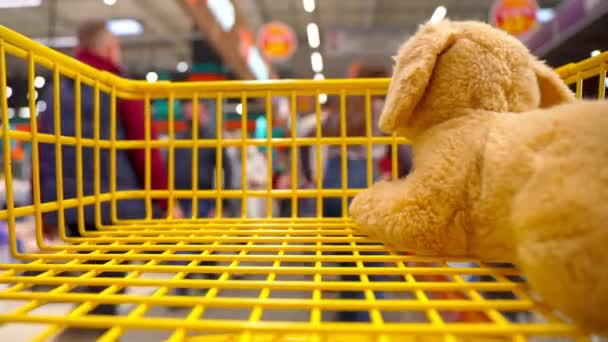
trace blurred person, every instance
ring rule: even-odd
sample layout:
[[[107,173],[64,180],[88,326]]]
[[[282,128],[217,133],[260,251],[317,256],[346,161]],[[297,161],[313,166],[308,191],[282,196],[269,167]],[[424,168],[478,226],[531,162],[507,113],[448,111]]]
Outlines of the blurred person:
[[[367,189],[367,173],[368,154],[366,145],[347,146],[346,156],[342,155],[341,145],[329,145],[327,149],[327,155],[322,181],[323,189],[342,189],[342,171],[347,175],[347,189]],[[346,96],[344,109],[346,117],[344,130],[346,137],[366,137],[366,100],[364,96]],[[328,97],[328,115],[321,125],[321,137],[341,137],[341,107],[339,97]],[[388,73],[384,68],[358,64],[353,64],[349,71],[349,78],[365,78],[388,77]],[[323,217],[339,218],[347,215],[348,207],[344,208],[340,197],[325,197],[323,201]],[[372,136],[378,136],[382,135],[378,127],[378,122],[382,107],[382,98],[375,96],[371,96],[371,120]],[[369,313],[365,311],[357,312],[346,311],[337,313],[337,321],[370,321]],[[310,165],[311,146],[301,148],[302,164],[307,182],[314,183],[314,177]],[[372,179],[376,179],[378,171],[378,161],[385,148],[381,146],[372,150]],[[349,299],[364,299],[364,293],[349,291],[339,293],[340,298]],[[344,281],[359,281],[359,276],[346,274],[339,277]],[[355,267],[355,262],[340,262],[339,267]],[[384,280],[384,277],[371,274],[369,276],[372,281]],[[377,267],[383,265],[376,263],[365,263],[365,267]],[[346,159],[346,170],[342,170],[342,157]],[[311,137],[316,137],[316,129],[307,134]],[[376,297],[383,298],[383,293],[376,293]],[[345,255],[353,255],[347,252],[336,254]]]
[[[367,146],[363,145],[347,146],[347,176],[349,189],[367,188]],[[359,137],[366,136],[366,111],[365,96],[347,96],[345,100],[346,104],[345,113],[346,117],[345,137]],[[341,188],[342,153],[340,145],[332,145],[327,148],[327,158],[322,176],[323,189],[334,189]],[[321,137],[341,137],[340,110],[340,98],[330,97],[327,104],[328,112],[326,117],[321,124]],[[350,68],[349,76],[356,78],[388,77],[388,75],[384,68],[361,65],[356,65]],[[323,217],[342,217],[342,198],[325,198],[323,205]],[[311,146],[306,146],[301,149],[301,161],[306,182],[314,183],[314,179],[311,164]],[[382,106],[373,105],[380,99],[374,96],[370,99],[372,103],[371,124],[373,137],[381,135],[377,125]],[[315,137],[317,129],[311,129],[306,136]],[[372,163],[374,176],[376,176],[378,163]],[[372,158],[377,159],[378,152],[372,152]],[[382,146],[380,153],[385,150]]]
[[[303,157],[297,156],[298,177],[298,189],[315,189],[316,185],[312,179],[318,179],[320,174],[323,174],[324,170],[323,166],[325,158],[327,146],[323,144],[318,150],[316,145],[306,151],[311,155],[307,156],[308,164],[303,166]],[[316,132],[317,123],[317,119],[320,119],[320,126],[326,120],[328,112],[326,106],[321,104],[320,112],[318,118],[316,112],[307,113],[299,116],[296,128],[297,130],[297,137],[307,137],[310,132]],[[317,213],[316,203],[318,199],[307,197],[299,198],[298,211],[298,217],[314,217]],[[321,161],[319,170],[317,170],[317,153],[319,153]],[[302,149],[298,149],[297,153],[302,153]]]
[[[412,168],[413,151],[411,145],[397,145],[397,178],[401,178],[409,174]],[[387,145],[386,149],[384,154],[378,162],[378,167],[380,174],[380,178],[383,180],[391,180],[393,168],[392,161],[393,149],[391,145]]]
[[[290,162],[291,148],[284,146],[273,146],[270,151],[272,164],[272,189],[291,189]],[[288,99],[284,97],[273,97],[271,106],[272,120],[270,132],[272,139],[289,137],[291,133],[289,128],[290,114],[290,103]],[[291,198],[278,198],[273,201],[277,204],[273,206],[273,213],[281,217],[291,217]],[[269,124],[265,116],[261,116],[256,119],[256,129],[254,135],[256,139],[266,139],[268,134],[267,125]],[[268,154],[266,146],[260,146],[259,149],[266,157]]]
[[[290,167],[290,152],[282,149],[279,149],[273,159],[273,178],[272,180],[274,189],[285,190],[291,189],[291,175],[289,171]],[[276,200],[277,204],[279,217],[291,217],[291,198],[287,197],[280,197]]]
[[[121,51],[118,38],[108,30],[106,20],[96,20],[84,21],[77,30],[78,44],[75,55],[76,59],[97,69],[119,75],[123,74],[121,66]],[[75,81],[66,77],[62,77],[59,84],[61,97],[57,99],[53,97],[53,86],[42,97],[47,104],[47,110],[40,112],[38,127],[40,133],[54,134],[54,100],[60,101],[60,121],[61,135],[76,137],[75,122]],[[117,149],[115,154],[116,158],[116,191],[143,189],[145,176],[145,150],[132,150]],[[117,99],[116,108],[116,140],[143,140],[145,136],[144,125],[144,101]],[[40,182],[42,202],[57,201],[55,154],[55,144],[39,144],[40,166]],[[62,157],[63,199],[77,198],[76,187],[77,177],[75,164],[76,154],[76,146],[62,146]],[[81,84],[81,138],[93,139],[95,134],[94,112],[95,108],[94,89],[87,85]],[[82,174],[83,196],[94,195],[95,181],[94,149],[89,147],[82,147]],[[159,151],[154,148],[151,152],[151,189],[167,189],[167,174]],[[117,205],[117,214],[120,219],[145,219],[146,211],[144,200],[136,200],[118,200]],[[109,93],[99,92],[99,139],[110,140],[110,111],[111,101]],[[102,194],[110,192],[109,176],[110,160],[110,153],[108,149],[101,149],[99,155],[100,189]],[[71,237],[80,237],[78,226],[78,214],[76,208],[69,208],[64,211],[66,234]],[[89,231],[97,230],[95,219],[95,205],[84,206],[84,230]],[[90,314],[117,314],[117,305],[103,304],[95,307]],[[102,202],[101,207],[101,225],[111,225],[110,202]],[[51,212],[44,215],[44,225],[58,226],[58,212]],[[167,200],[155,200],[154,215],[158,216],[167,209]],[[125,272],[105,272],[98,275],[102,277],[125,277]],[[104,290],[105,286],[90,286],[88,291],[97,292]],[[177,205],[172,215],[178,218],[183,215]],[[87,263],[102,264],[108,260],[91,260]],[[156,140],[156,132],[152,131],[151,138]]]
[[[246,166],[247,170],[248,190],[266,190],[268,179],[267,180],[268,167],[265,155],[255,146],[247,146],[247,164]],[[251,218],[262,218],[266,216],[266,199],[262,197],[249,197],[247,200],[247,216]]]
[[[273,178],[276,189],[289,190],[292,186],[292,182],[297,181],[291,179],[291,167],[292,149],[287,146],[278,146],[274,149],[273,168]],[[277,111],[278,114],[274,121],[272,129],[272,138],[286,138],[290,136],[291,132],[289,128],[291,119],[289,105],[289,101],[285,98],[279,98],[277,105],[278,109]],[[292,217],[292,198],[278,198],[279,217]]]
[[[175,190],[192,190],[192,172],[197,171],[198,183],[194,188],[196,190],[211,190],[215,188],[224,189],[233,189],[233,165],[226,148],[222,148],[221,158],[222,172],[221,179],[223,184],[217,184],[217,159],[218,149],[214,147],[199,147],[197,152],[197,169],[193,171],[192,148],[176,148],[174,156],[174,169],[175,175],[174,186]],[[184,213],[184,217],[203,218],[215,217],[216,199],[212,198],[200,198],[197,202],[197,211],[193,213],[193,203],[191,198],[183,198],[179,201]],[[209,112],[203,101],[199,101],[197,111],[198,127],[197,140],[207,140],[215,138],[215,126],[209,125]],[[184,105],[184,115],[189,123],[188,127],[184,132],[175,135],[177,140],[193,140],[192,132],[195,118],[194,113],[194,107],[191,101]],[[233,204],[229,199],[223,199],[221,218],[231,217],[235,215]],[[199,277],[210,279],[217,278],[218,274],[212,273],[188,273],[184,279],[193,279]],[[176,288],[174,292],[178,295],[187,295],[191,289],[185,288]],[[212,266],[216,265],[215,261],[202,261],[197,265]],[[175,254],[200,254],[200,251],[179,251]],[[174,264],[188,265],[188,261],[180,262]]]
[[[233,182],[234,165],[228,155],[226,148],[222,148],[222,174],[221,176],[222,184],[216,184],[217,156],[218,149],[215,147],[199,147],[198,152],[198,165],[197,169],[198,179],[198,184],[194,189],[203,190],[211,190],[215,187],[222,189],[234,189]],[[177,148],[174,155],[175,185],[175,190],[192,190],[192,148]],[[205,198],[199,200],[196,214],[192,212],[192,199],[180,199],[180,205],[183,209],[185,217],[189,217],[204,218],[209,217],[215,207],[216,199]],[[215,135],[215,127],[209,126],[209,113],[202,101],[198,104],[198,139],[203,140],[214,139]],[[191,101],[184,105],[184,115],[189,123],[188,128],[180,134],[176,134],[176,139],[187,140],[193,139],[192,130],[193,120],[193,105]],[[222,202],[227,212],[233,214],[234,209],[231,201],[225,198]]]

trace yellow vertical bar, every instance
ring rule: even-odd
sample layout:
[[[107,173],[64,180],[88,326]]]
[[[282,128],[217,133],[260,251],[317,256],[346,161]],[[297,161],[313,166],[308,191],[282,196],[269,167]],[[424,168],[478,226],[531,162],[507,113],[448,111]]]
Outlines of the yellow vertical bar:
[[[369,89],[366,89],[365,96],[365,121],[366,127],[367,155],[367,186],[370,187],[373,182],[373,163],[372,124],[372,118],[371,97],[371,93]]]
[[[273,187],[273,183],[272,181],[273,177],[272,156],[272,147],[271,143],[272,137],[272,95],[269,90],[266,94],[266,123],[267,121],[266,130],[266,153],[267,181],[266,188],[267,186],[266,209],[266,217],[271,219],[272,215],[273,199],[271,195]]]
[[[248,185],[247,183],[248,179],[247,174],[247,152],[248,120],[248,114],[247,93],[242,91],[241,99],[242,107],[241,130],[241,180],[242,190],[240,198],[241,200],[241,217],[246,218],[247,216],[247,193]]]
[[[60,235],[61,237],[65,237],[65,227],[64,206],[63,201],[64,197],[63,184],[62,146],[59,141],[61,136],[61,117],[60,119],[61,112],[60,101],[61,97],[60,90],[60,80],[59,65],[55,63],[53,70],[53,82],[54,126],[54,134],[56,139],[55,148],[56,174],[56,184],[58,211],[58,223]],[[82,230],[81,233],[84,237],[84,233]]]
[[[117,184],[116,180],[117,176],[116,166],[116,122],[117,118],[116,107],[116,87],[112,86],[110,97],[111,95],[110,104],[110,189],[111,201],[110,199],[111,207],[111,220],[112,224],[116,224],[118,222],[116,193],[117,193]]]
[[[346,218],[348,211],[348,199],[346,191],[348,189],[347,166],[347,159],[346,132],[346,99],[345,92],[343,89],[340,93],[340,126],[341,148],[341,179],[342,201],[342,217]]]
[[[32,174],[32,192],[34,208],[34,215],[36,231],[36,238],[37,244],[41,249],[44,245],[42,226],[41,199],[40,184],[39,155],[37,119],[37,115],[31,113],[37,113],[35,96],[29,96],[28,100],[29,104],[30,118],[30,130],[32,134],[31,149],[32,147],[32,166],[31,170]],[[28,54],[28,94],[35,94],[34,80],[35,74],[35,69],[34,54],[30,51]]]
[[[316,130],[315,134],[316,142],[315,140],[316,150],[315,156],[316,172],[316,214],[317,218],[323,217],[323,199],[322,195],[324,174],[323,171],[321,153],[322,155],[321,142],[322,128],[321,105],[319,97],[320,97],[320,91],[317,89],[315,96],[317,97],[315,102],[316,106],[315,110],[316,118],[315,128]]]
[[[291,123],[290,127],[291,145],[291,210],[291,217],[294,218],[298,216],[298,199],[297,195],[298,181],[298,156],[296,143],[297,123],[297,99],[296,92],[292,90],[291,94],[290,105],[290,113]]]
[[[168,118],[168,134],[169,144],[168,149],[168,178],[167,182],[168,186],[168,191],[167,214],[169,220],[173,220],[174,200],[174,181],[175,177],[174,166],[175,154],[174,146],[175,138],[174,115],[174,93],[171,91],[168,98],[169,105]]]
[[[602,63],[600,66],[599,80],[598,99],[602,100],[605,99],[606,85],[606,63]]]
[[[583,81],[582,76],[579,72],[577,75],[576,88],[576,96],[578,99],[582,99],[583,93]]]
[[[216,97],[216,134],[217,144],[219,148],[216,154],[216,166],[218,171],[216,173],[216,188],[217,192],[216,201],[216,218],[220,218],[223,216],[222,199],[221,195],[224,182],[223,179],[223,146],[222,142],[223,136],[223,93],[218,93]]]
[[[4,116],[8,121],[8,115],[2,115],[3,113],[8,113],[8,102],[7,89],[6,82],[7,84],[6,75],[5,50],[4,40],[0,37],[0,93],[0,114],[2,117],[1,119],[3,123],[0,132],[0,137],[3,138],[8,136],[5,133],[5,127],[9,127],[6,125],[4,125]],[[7,154],[3,154],[3,159],[7,158]],[[3,147],[4,145],[4,139],[3,141]]]
[[[323,246],[321,241],[322,239],[322,234],[317,234],[316,236],[318,240],[316,243],[316,249],[315,253],[316,259],[314,267],[315,271],[313,278],[313,282],[316,284],[321,285],[323,278],[320,272],[322,268],[322,262],[318,260],[321,260],[323,253]],[[322,313],[321,309],[317,305],[311,309],[310,318],[310,323],[313,325],[320,325],[322,318]],[[319,286],[313,290],[312,297],[313,302],[318,303],[322,301],[322,291],[320,290],[320,286]],[[313,335],[311,340],[314,342],[322,341],[320,334]],[[317,227],[317,231],[321,231],[321,227]]]
[[[148,221],[152,219],[152,211],[151,188],[151,120],[150,96],[147,92],[145,95],[145,104],[144,109],[145,115],[144,119],[145,135],[145,158],[144,167],[145,171],[144,182],[145,197],[146,215],[146,220]]]
[[[75,94],[74,98],[75,114],[75,125],[76,147],[76,174],[77,198],[79,202],[77,209],[78,230],[85,230],[84,213],[84,207],[81,201],[84,195],[83,192],[83,180],[82,157],[82,122],[81,99],[81,78],[80,74],[77,74],[75,80],[74,88]]]
[[[101,151],[100,146],[100,86],[99,81],[95,81],[94,88],[93,107],[93,130],[94,158],[94,185],[95,207],[95,225],[98,230],[102,227],[101,208],[100,194],[101,192],[100,159],[100,155]]]
[[[192,207],[191,218],[198,218],[198,196],[197,192],[198,188],[198,156],[199,144],[198,140],[199,124],[199,111],[198,107],[199,101],[199,97],[198,93],[194,93],[192,100],[192,140],[193,144],[192,151],[192,168],[191,172],[192,184]]]
[[[10,244],[10,251],[13,256],[18,257],[18,252],[16,244],[15,215],[14,212],[14,194],[13,190],[11,156],[9,132],[9,121],[7,113],[8,113],[8,104],[6,92],[7,87],[6,72],[5,47],[4,39],[0,39],[0,103],[2,114],[2,126],[3,148],[4,167],[5,179],[5,196],[8,218],[8,228]]]

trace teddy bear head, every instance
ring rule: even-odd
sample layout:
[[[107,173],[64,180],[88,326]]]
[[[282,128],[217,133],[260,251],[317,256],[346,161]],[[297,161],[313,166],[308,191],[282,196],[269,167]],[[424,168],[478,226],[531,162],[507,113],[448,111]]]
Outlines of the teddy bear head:
[[[396,133],[411,138],[431,127],[452,118],[469,114],[473,111],[512,112],[517,113],[550,106],[574,100],[574,95],[553,70],[535,58],[521,42],[507,33],[482,22],[468,21],[452,21],[447,19],[435,24],[423,24],[416,33],[401,46],[395,58],[395,65],[384,108],[379,121],[380,129],[387,133]]]

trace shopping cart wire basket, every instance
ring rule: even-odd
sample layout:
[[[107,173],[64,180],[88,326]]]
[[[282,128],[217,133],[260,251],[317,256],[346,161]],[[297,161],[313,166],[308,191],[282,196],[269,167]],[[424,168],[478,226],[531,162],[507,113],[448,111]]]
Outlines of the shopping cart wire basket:
[[[406,141],[398,136],[376,136],[371,117],[373,98],[386,94],[388,79],[197,82],[151,82],[129,80],[92,68],[0,25],[0,106],[2,117],[3,170],[6,186],[6,209],[0,212],[0,220],[6,223],[7,243],[12,262],[0,265],[0,321],[3,329],[18,324],[31,340],[49,340],[68,328],[101,329],[99,340],[111,341],[155,330],[163,340],[240,341],[344,340],[415,341],[505,340],[522,341],[534,338],[591,339],[536,297],[515,268],[477,260],[422,257],[391,250],[358,234],[347,214],[347,201],[363,189],[348,187],[346,150],[360,145],[366,153],[367,186],[374,181],[373,149],[389,145],[394,152]],[[564,66],[557,71],[576,91],[577,96],[605,98],[607,52],[584,61]],[[273,149],[282,148],[291,156],[286,165],[292,181],[287,189],[276,189],[270,180],[262,187],[249,187],[247,176],[247,149],[251,146],[265,148],[267,180],[272,179]],[[326,188],[319,176],[312,185],[302,185],[298,155],[300,147],[312,146],[316,171],[323,168],[322,146],[338,145],[342,153],[340,188]],[[190,172],[192,189],[177,189],[174,181],[184,170],[173,167],[177,150],[192,151],[192,171],[200,166],[196,151],[201,148],[216,149],[216,189],[198,189],[197,172]],[[215,139],[197,139],[198,120],[193,120],[192,139],[176,139],[175,101],[192,101],[194,117],[204,103],[216,104]],[[269,123],[265,139],[248,138],[249,104],[255,101],[262,106],[268,123],[277,115],[272,99],[283,96],[290,102],[289,135],[274,138]],[[24,67],[28,76],[29,131],[10,128],[7,92],[7,70]],[[15,202],[11,142],[32,144],[32,203]],[[117,101],[124,99],[142,100],[145,104],[145,140],[126,140],[117,134]],[[145,149],[145,183],[141,189],[118,189],[117,179],[121,172],[119,151]],[[50,75],[47,87],[52,93],[53,133],[38,131],[35,77],[40,74]],[[42,202],[40,174],[41,145],[54,148],[57,200]],[[363,101],[366,115],[366,135],[346,138],[347,99],[357,97]],[[320,95],[335,100],[340,109],[341,136],[323,138],[320,125],[323,108]],[[314,97],[313,112],[317,120],[316,132],[310,138],[296,135],[300,98]],[[168,100],[168,140],[151,139],[152,105],[154,100]],[[222,156],[226,148],[239,152],[240,187],[223,189]],[[168,162],[168,189],[151,189],[151,151],[166,151]],[[67,130],[62,125],[61,80],[74,82],[75,126]],[[222,130],[224,105],[231,99],[242,103],[241,129],[228,135]],[[170,214],[176,202],[189,201],[194,209],[187,219],[157,214],[155,201],[166,198]],[[93,134],[83,133],[82,93],[86,88],[94,95]],[[22,218],[33,218],[35,249],[19,247]],[[342,203],[341,217],[323,217],[322,203],[324,198],[339,198]],[[146,214],[136,218],[120,216],[123,203],[134,200],[142,202]],[[46,215],[56,213],[60,240],[49,240],[44,233]],[[78,236],[67,234],[64,212],[76,211]],[[196,208],[202,199],[216,203],[213,217],[200,217]],[[262,200],[266,215],[248,217],[248,199]],[[120,317],[94,314],[96,307],[109,304],[120,305]],[[335,319],[340,312],[364,312],[366,319],[346,322]],[[292,214],[277,218],[272,212],[279,200],[288,201]],[[299,216],[302,200],[311,200],[317,212],[307,217]],[[82,161],[86,154],[94,155],[93,175],[86,174]],[[225,216],[222,206],[231,201],[238,204],[238,215]],[[100,170],[103,156],[109,157],[108,188],[103,190],[105,170]],[[75,184],[65,184],[61,175],[70,168],[77,174]],[[178,296],[173,290],[179,288],[191,289],[196,295]],[[96,230],[87,230],[88,213],[93,213]],[[73,162],[61,157],[69,147],[75,151]],[[397,177],[397,154],[392,152],[393,177]],[[108,137],[98,133],[103,125],[110,127]],[[66,198],[64,192],[70,185],[75,196]],[[112,272],[124,272],[124,277],[103,276]],[[110,222],[104,221],[104,208],[109,208]],[[102,99],[109,99],[109,108],[100,108]],[[102,291],[86,291],[91,286],[101,287]],[[101,121],[106,109],[110,121]],[[85,190],[87,181],[96,186]]]

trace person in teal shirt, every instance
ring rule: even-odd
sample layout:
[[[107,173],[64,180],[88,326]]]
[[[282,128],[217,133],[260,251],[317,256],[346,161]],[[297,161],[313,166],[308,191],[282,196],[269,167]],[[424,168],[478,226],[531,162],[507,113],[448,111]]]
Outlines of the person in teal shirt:
[[[261,115],[255,120],[256,122],[254,134],[254,138],[259,139],[267,139],[267,127],[268,123],[265,115]],[[276,147],[273,147],[272,152],[273,173],[278,172],[285,172],[284,167],[279,162],[278,153],[279,153]],[[280,126],[275,126],[271,128],[271,138],[278,138],[287,136],[287,132],[285,128]],[[267,150],[267,146],[260,146],[259,148],[261,152],[265,154]]]
[[[276,147],[272,147],[272,155],[273,187],[276,187],[278,180],[282,177],[289,177],[288,169],[289,161],[289,152],[280,151]],[[258,139],[266,139],[268,131],[268,123],[265,115],[261,115],[256,120],[256,124],[254,133],[254,137]],[[278,138],[285,137],[289,134],[286,128],[280,122],[276,122],[271,129],[271,138]],[[279,199],[280,216],[283,217],[291,216],[291,199]],[[260,151],[265,154],[267,151],[267,146],[260,146]]]

